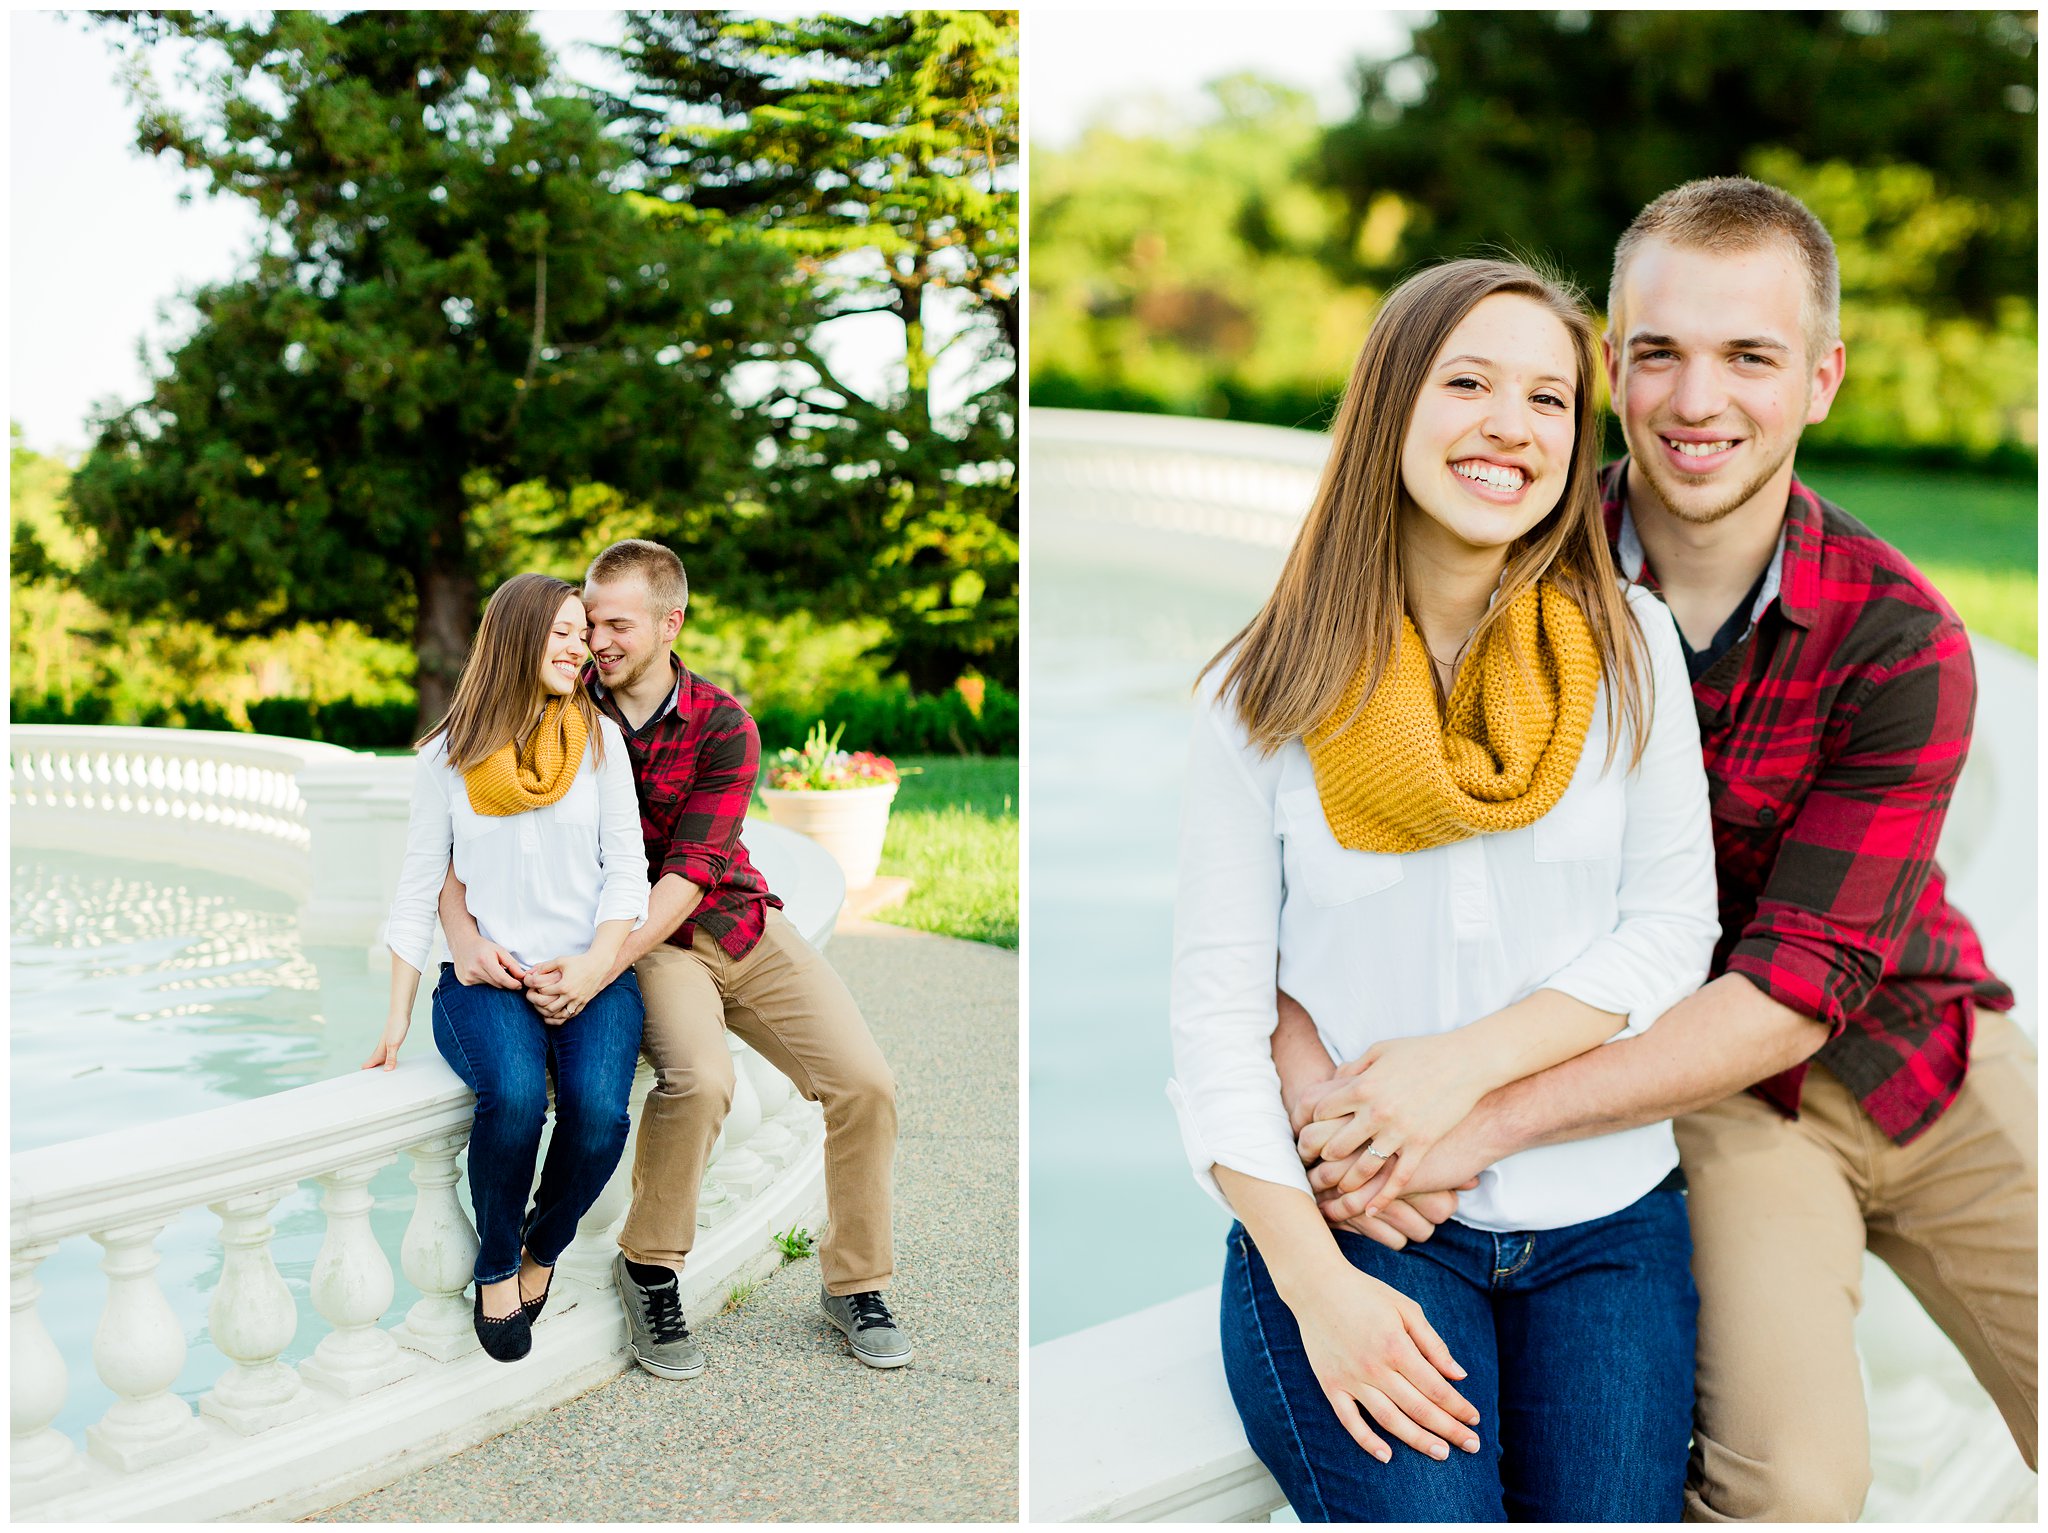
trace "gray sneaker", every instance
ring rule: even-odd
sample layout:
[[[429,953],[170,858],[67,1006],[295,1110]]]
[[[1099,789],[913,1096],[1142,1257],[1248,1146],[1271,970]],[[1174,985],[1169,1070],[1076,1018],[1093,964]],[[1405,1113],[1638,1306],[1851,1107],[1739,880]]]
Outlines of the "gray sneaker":
[[[821,1307],[827,1321],[847,1336],[856,1358],[872,1368],[895,1368],[907,1364],[912,1358],[912,1346],[893,1318],[879,1291],[867,1291],[844,1296],[821,1292]]]
[[[707,1365],[701,1345],[691,1336],[681,1309],[678,1278],[671,1272],[665,1283],[643,1286],[632,1276],[622,1252],[614,1261],[615,1280],[629,1323],[631,1350],[641,1368],[667,1379],[690,1379],[699,1376]]]

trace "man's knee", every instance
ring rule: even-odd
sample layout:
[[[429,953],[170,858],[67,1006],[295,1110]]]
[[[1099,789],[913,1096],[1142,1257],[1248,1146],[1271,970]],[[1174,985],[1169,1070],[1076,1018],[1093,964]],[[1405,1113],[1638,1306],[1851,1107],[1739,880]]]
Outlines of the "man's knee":
[[[861,1124],[893,1131],[897,1120],[896,1084],[892,1073],[880,1058],[876,1058],[847,1073],[824,1103],[828,1123],[846,1126]]]
[[[1872,1482],[1868,1451],[1846,1452],[1824,1422],[1814,1422],[1812,1431],[1790,1432],[1765,1459],[1749,1459],[1696,1436],[1691,1479],[1687,1491],[1687,1520],[1842,1523],[1859,1520]]]
[[[660,1097],[659,1107],[666,1112],[709,1115],[715,1122],[721,1122],[729,1111],[736,1086],[735,1070],[730,1053],[721,1041],[716,1048],[656,1061],[656,1080],[649,1098]]]

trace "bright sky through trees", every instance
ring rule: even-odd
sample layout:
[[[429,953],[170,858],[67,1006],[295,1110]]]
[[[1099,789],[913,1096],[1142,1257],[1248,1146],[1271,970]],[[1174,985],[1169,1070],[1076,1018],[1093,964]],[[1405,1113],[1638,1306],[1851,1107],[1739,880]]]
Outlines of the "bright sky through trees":
[[[1355,101],[1349,87],[1352,60],[1361,55],[1381,59],[1402,52],[1410,29],[1428,13],[1345,7],[1319,11],[1175,11],[1168,29],[1162,11],[1106,11],[1086,6],[1032,9],[1025,14],[1025,121],[1030,143],[1070,148],[1090,120],[1102,115],[1117,124],[1124,114],[1152,110],[1159,104],[1200,111],[1200,89],[1206,82],[1235,73],[1252,73],[1311,93],[1325,121],[1341,117]]]
[[[257,225],[250,208],[236,199],[196,197],[181,207],[180,192],[201,182],[167,163],[145,158],[133,148],[135,118],[106,39],[80,12],[17,11],[9,17],[11,166],[10,411],[32,448],[70,457],[87,445],[89,410],[109,397],[131,405],[147,393],[147,374],[136,356],[141,341],[160,346],[175,334],[159,315],[184,290],[233,275],[252,244]],[[816,337],[838,375],[858,388],[878,390],[901,379],[902,327],[886,316],[867,315],[834,322]],[[608,11],[540,11],[534,23],[568,77],[608,85],[605,61],[583,44],[617,41],[618,16]],[[933,384],[940,403],[959,395],[965,356],[944,359]],[[950,329],[935,313],[937,340]],[[873,7],[838,8],[844,13],[868,14]]]

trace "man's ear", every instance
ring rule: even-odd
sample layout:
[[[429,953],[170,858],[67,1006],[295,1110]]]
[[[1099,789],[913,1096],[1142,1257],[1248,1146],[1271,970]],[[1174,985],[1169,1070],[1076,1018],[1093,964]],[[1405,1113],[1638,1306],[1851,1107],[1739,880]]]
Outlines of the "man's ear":
[[[665,646],[672,647],[678,638],[686,618],[686,603],[685,606],[672,609],[663,617],[661,630]]]
[[[1846,370],[1846,353],[1844,344],[1839,339],[1814,367],[1810,380],[1809,404],[1805,419],[1807,425],[1818,424],[1826,419],[1832,404],[1844,381]]]
[[[1602,334],[1600,342],[1602,359],[1607,378],[1612,406],[1616,413],[1620,413],[1621,378],[1620,373],[1620,357],[1611,328]]]

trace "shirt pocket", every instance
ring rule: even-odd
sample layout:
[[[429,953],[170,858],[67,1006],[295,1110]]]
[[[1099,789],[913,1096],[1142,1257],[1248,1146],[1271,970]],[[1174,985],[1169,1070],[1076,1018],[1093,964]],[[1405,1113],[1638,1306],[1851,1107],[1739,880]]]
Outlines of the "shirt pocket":
[[[1538,863],[1587,862],[1617,860],[1621,857],[1625,819],[1625,801],[1617,786],[1604,782],[1571,789],[1534,825],[1533,858]]]
[[[1796,815],[1806,783],[1802,778],[1715,777],[1710,777],[1711,816],[1714,820],[1739,829],[1754,838],[1772,838],[1782,833]]]
[[[1331,832],[1318,795],[1312,787],[1284,792],[1279,797],[1285,840],[1284,866],[1289,887],[1305,894],[1316,905],[1326,907],[1347,904],[1398,884],[1403,878],[1402,856],[1349,849],[1338,843]]]

